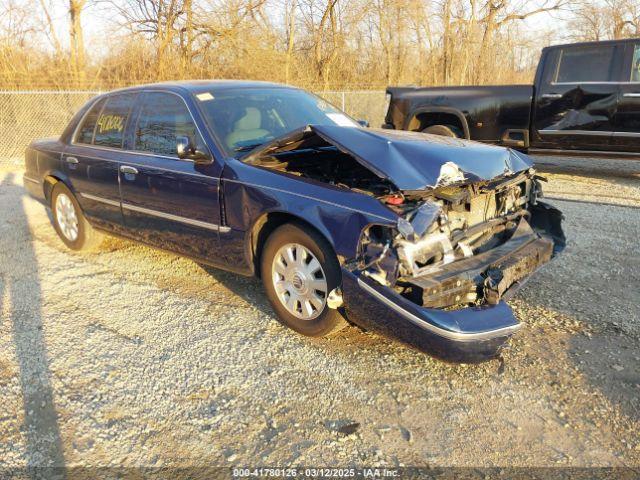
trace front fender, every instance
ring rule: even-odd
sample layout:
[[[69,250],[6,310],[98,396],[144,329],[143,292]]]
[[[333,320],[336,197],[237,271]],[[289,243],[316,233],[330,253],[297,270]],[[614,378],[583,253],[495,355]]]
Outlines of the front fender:
[[[355,257],[361,233],[368,225],[377,224],[394,226],[398,216],[374,198],[349,190],[331,186],[235,161],[230,161],[223,174],[224,208],[227,226],[244,235],[252,230],[255,224],[270,213],[279,213],[289,215],[313,226],[328,240],[337,255],[347,259]]]

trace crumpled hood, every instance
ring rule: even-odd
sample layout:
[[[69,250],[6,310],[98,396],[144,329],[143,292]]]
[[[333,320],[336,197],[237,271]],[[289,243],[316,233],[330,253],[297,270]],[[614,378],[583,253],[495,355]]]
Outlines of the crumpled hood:
[[[262,156],[282,151],[333,145],[356,160],[377,175],[390,181],[401,190],[420,190],[442,186],[464,180],[471,182],[494,179],[499,176],[523,171],[534,166],[528,156],[517,151],[470,141],[414,132],[329,125],[310,125],[287,134],[252,151],[243,160],[250,163]]]
[[[414,132],[367,128],[359,128],[336,126],[312,125],[311,129],[325,140],[352,156],[379,176],[389,180],[402,190],[418,190],[440,186],[460,179],[451,174],[458,168],[466,181],[490,180],[501,175],[516,173],[532,167],[532,162],[528,156],[519,152],[502,147],[492,146],[470,141]]]

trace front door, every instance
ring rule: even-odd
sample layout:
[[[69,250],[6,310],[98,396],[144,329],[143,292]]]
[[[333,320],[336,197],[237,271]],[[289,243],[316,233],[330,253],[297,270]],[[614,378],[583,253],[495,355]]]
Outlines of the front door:
[[[188,137],[203,151],[208,151],[193,117],[183,98],[173,93],[156,91],[144,93],[140,101],[126,153],[120,164],[120,175],[122,206],[126,228],[132,236],[144,242],[188,256],[204,259],[218,264],[219,232],[225,228],[220,226],[219,181],[221,166],[215,162],[205,165],[178,158],[176,151],[176,137]]]
[[[612,141],[612,145],[614,150],[640,153],[640,42],[636,43],[628,43],[626,47],[622,81],[619,86],[619,97],[617,109],[614,118],[614,126],[615,132]]]
[[[71,184],[72,189],[85,214],[95,226],[117,232],[121,231],[123,220],[120,203],[118,160],[122,156],[125,131],[136,96],[135,92],[125,94],[116,94],[100,99],[90,108],[81,121],[70,143],[63,152],[63,165]]]
[[[536,92],[533,127],[534,138],[532,143],[534,147],[592,150],[609,150],[613,129],[613,118],[618,98],[618,89],[617,78],[623,46],[614,44],[604,45],[569,46],[551,50],[541,79]]]

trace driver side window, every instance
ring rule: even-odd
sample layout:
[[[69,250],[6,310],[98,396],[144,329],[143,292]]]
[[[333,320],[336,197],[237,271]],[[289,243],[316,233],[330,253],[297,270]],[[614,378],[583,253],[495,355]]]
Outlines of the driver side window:
[[[134,150],[177,158],[176,149],[176,137],[189,137],[194,144],[202,151],[207,151],[203,141],[198,132],[190,113],[183,100],[178,95],[160,92],[150,92],[145,94],[135,131]]]

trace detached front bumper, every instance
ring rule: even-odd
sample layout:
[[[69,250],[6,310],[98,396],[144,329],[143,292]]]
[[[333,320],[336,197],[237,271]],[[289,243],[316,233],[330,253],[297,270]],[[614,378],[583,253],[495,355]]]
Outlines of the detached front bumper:
[[[397,339],[446,361],[474,363],[495,358],[507,341],[521,326],[506,303],[501,302],[496,305],[450,311],[420,307],[392,290],[377,283],[368,278],[343,269],[343,292],[346,309],[350,320],[366,329],[374,330]]]

